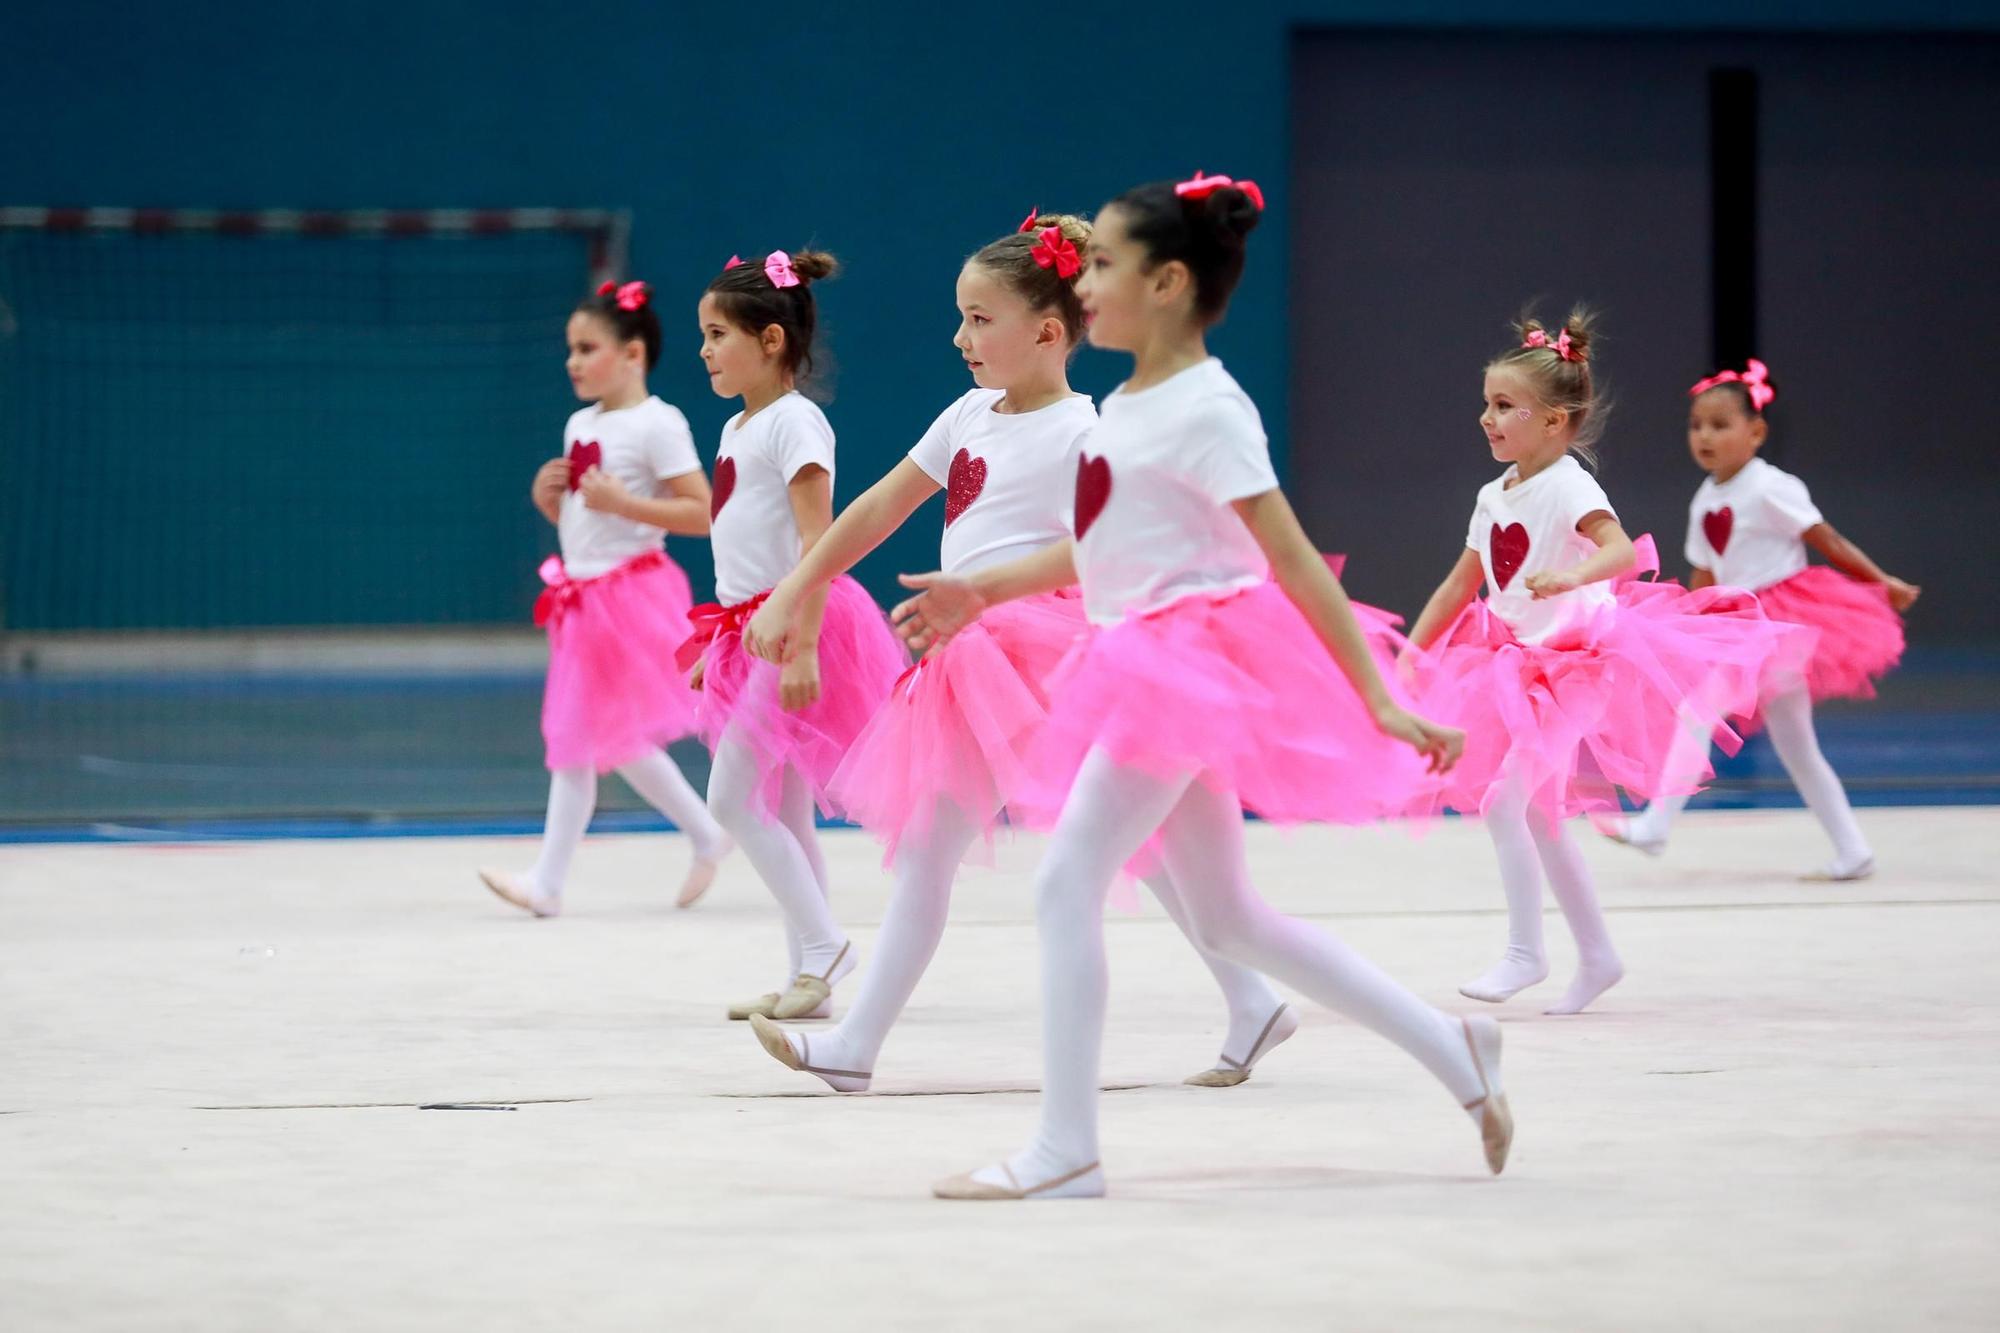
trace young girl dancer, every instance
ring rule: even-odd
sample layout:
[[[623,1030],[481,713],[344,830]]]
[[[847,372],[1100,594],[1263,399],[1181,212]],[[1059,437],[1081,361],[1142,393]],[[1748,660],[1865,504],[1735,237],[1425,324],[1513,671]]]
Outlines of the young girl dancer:
[[[1743,373],[1726,370],[1692,386],[1687,439],[1696,463],[1709,474],[1692,501],[1685,549],[1695,588],[1720,585],[1754,592],[1768,617],[1817,629],[1818,643],[1805,672],[1768,671],[1757,703],[1784,768],[1834,844],[1834,860],[1818,873],[1823,879],[1854,880],[1872,874],[1875,862],[1840,781],[1820,751],[1812,719],[1812,701],[1832,697],[1873,697],[1873,682],[1899,661],[1905,642],[1899,614],[1915,602],[1921,589],[1887,573],[1822,518],[1803,481],[1756,456],[1769,435],[1765,410],[1776,396],[1764,364],[1752,359]],[[1611,837],[1657,856],[1661,851],[1687,796],[1659,799],[1637,816],[1608,825]],[[1681,774],[1704,763],[1709,735],[1697,725],[1686,728],[1667,765]],[[1832,567],[1807,565],[1807,546],[1821,553]]]
[[[796,386],[811,370],[816,308],[810,285],[836,270],[830,254],[776,252],[749,264],[735,259],[711,281],[700,302],[701,354],[717,396],[742,398],[744,408],[724,426],[717,458],[712,513],[718,604],[695,610],[695,631],[679,656],[701,691],[696,724],[715,755],[708,795],[715,816],[737,841],[782,908],[789,960],[783,987],[730,1009],[731,1018],[825,1016],[833,987],[856,963],[851,946],[829,911],[827,875],[814,821],[814,804],[829,808],[826,785],[850,745],[908,662],[875,602],[851,579],[838,580],[803,599],[791,653],[782,667],[755,660],[743,648],[741,626],[769,592],[821,538],[832,521],[834,434],[823,413]]]
[[[1470,998],[1497,1003],[1546,978],[1540,879],[1545,873],[1579,949],[1577,976],[1548,1014],[1578,1014],[1623,976],[1585,862],[1564,821],[1586,809],[1616,807],[1615,787],[1652,794],[1684,700],[1704,705],[1702,718],[1712,730],[1734,706],[1754,697],[1756,675],[1785,631],[1763,621],[1752,605],[1703,615],[1721,599],[1631,579],[1643,549],[1653,567],[1650,537],[1636,543],[1625,533],[1605,492],[1581,464],[1602,432],[1590,355],[1595,321],[1582,309],[1553,331],[1530,319],[1519,326],[1522,341],[1486,366],[1481,424],[1494,459],[1509,466],[1478,493],[1463,553],[1410,632],[1415,649],[1436,648],[1419,670],[1421,705],[1467,729],[1467,753],[1441,794],[1443,804],[1483,816],[1496,850],[1509,911],[1509,945],[1501,963],[1460,989]],[[1707,775],[1705,767],[1679,776],[1689,789]]]
[[[663,747],[693,732],[696,698],[673,663],[673,652],[689,633],[690,592],[687,577],[663,550],[664,533],[699,536],[709,532],[709,490],[683,414],[646,391],[646,375],[660,356],[661,326],[645,283],[606,284],[578,306],[567,321],[568,371],[575,394],[593,404],[573,414],[565,428],[566,454],[542,465],[532,484],[532,502],[557,527],[562,555],[545,560],[535,618],[549,630],[550,652],[542,719],[551,784],[540,856],[524,873],[484,867],[478,874],[490,890],[508,903],[542,917],[558,915],[569,864],[595,808],[597,775],[615,769],[639,794],[690,836],[695,858],[680,888],[678,906],[688,907],[707,890],[730,842]]]
[[[1253,183],[1202,177],[1142,186],[1116,198],[1100,214],[1079,291],[1094,344],[1134,354],[1134,375],[1110,397],[1076,473],[1075,540],[968,576],[936,573],[904,579],[922,591],[895,612],[913,648],[950,638],[992,606],[1080,581],[1092,629],[1049,679],[1050,712],[1016,805],[1040,817],[1060,808],[1036,888],[1044,989],[1045,1080],[1040,1131],[1022,1152],[934,1187],[940,1198],[1010,1200],[1102,1195],[1106,1185],[1097,1147],[1098,1073],[1107,983],[1101,918],[1104,898],[1119,868],[1154,837],[1195,939],[1206,949],[1284,982],[1397,1042],[1443,1082],[1479,1127],[1491,1170],[1504,1166],[1512,1125],[1499,1081],[1500,1027],[1488,1018],[1462,1021],[1426,1005],[1326,932],[1276,913],[1251,888],[1243,851],[1243,809],[1278,819],[1360,819],[1410,797],[1426,780],[1421,755],[1442,769],[1456,758],[1463,736],[1415,717],[1393,702],[1340,587],[1278,490],[1256,408],[1204,346],[1238,279],[1263,200]]]
[[[834,1031],[807,1035],[752,1016],[759,1040],[775,1058],[842,1091],[866,1090],[882,1043],[937,949],[957,868],[981,837],[989,838],[1026,769],[1028,750],[1047,714],[1043,680],[1087,626],[1081,600],[1070,588],[1000,605],[922,660],[870,723],[833,778],[833,796],[842,809],[884,841],[897,885],[856,1000]],[[1075,287],[1091,228],[1079,218],[1042,214],[973,255],[957,277],[960,323],[954,341],[978,386],[942,413],[905,460],[848,508],[752,618],[743,637],[752,654],[780,662],[801,597],[853,566],[942,488],[947,493],[940,565],[963,576],[1068,539],[1068,495],[1080,451],[1098,420],[1089,398],[1070,389],[1066,367],[1085,329]],[[1295,1032],[1298,1020],[1257,973],[1205,955],[1231,1006],[1230,1030],[1218,1065],[1187,1080],[1207,1087],[1244,1082],[1260,1057]],[[1157,873],[1147,880],[1177,923],[1187,920],[1169,880]]]

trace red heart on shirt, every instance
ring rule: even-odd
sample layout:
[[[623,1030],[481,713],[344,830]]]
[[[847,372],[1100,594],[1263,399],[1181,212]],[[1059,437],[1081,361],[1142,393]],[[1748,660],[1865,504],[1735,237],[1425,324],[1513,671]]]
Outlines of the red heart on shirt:
[[[733,493],[736,484],[737,470],[733,458],[723,458],[717,461],[714,473],[711,506],[711,520],[719,514]]]
[[[1719,557],[1725,552],[1733,529],[1733,509],[1726,506],[1704,515],[1702,521],[1703,532],[1709,543]]]
[[[591,467],[602,465],[602,452],[599,442],[574,442],[569,451],[570,473],[568,481],[568,490],[573,492],[579,489],[582,477]]]
[[[1525,562],[1530,548],[1529,534],[1523,524],[1515,523],[1503,528],[1497,524],[1492,525],[1489,542],[1490,558],[1494,581],[1504,591]]]
[[[1111,470],[1107,459],[1080,453],[1076,481],[1074,507],[1075,530],[1078,541],[1083,539],[1108,502],[1112,488]]]
[[[985,460],[972,457],[965,448],[956,453],[949,468],[945,520],[947,527],[964,513],[981,494],[987,478],[988,468]]]

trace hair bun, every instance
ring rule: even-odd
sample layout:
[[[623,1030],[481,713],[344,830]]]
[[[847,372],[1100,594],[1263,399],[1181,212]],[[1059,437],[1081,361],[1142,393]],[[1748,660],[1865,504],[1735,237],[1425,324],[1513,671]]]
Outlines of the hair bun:
[[[1239,245],[1259,225],[1263,211],[1249,193],[1234,185],[1216,187],[1204,201],[1206,218],[1222,235],[1233,238]]]
[[[828,279],[838,273],[839,263],[831,253],[817,250],[803,250],[790,255],[792,269],[801,279],[810,282]]]

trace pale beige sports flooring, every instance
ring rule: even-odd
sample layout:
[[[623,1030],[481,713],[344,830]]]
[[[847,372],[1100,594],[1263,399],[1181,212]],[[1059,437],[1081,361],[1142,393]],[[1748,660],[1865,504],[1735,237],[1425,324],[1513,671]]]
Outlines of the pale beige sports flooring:
[[[1486,1178],[1472,1127],[1412,1061],[1324,1011],[1238,1090],[1182,1088],[1215,1055],[1221,1020],[1206,975],[1156,908],[1114,918],[1104,1126],[1110,1200],[1029,1206],[935,1204],[926,1184],[1016,1147],[1035,1117],[1037,994],[1027,843],[961,881],[951,933],[881,1064],[875,1097],[837,1097],[769,1060],[723,1004],[769,986],[782,962],[773,907],[740,859],[694,912],[668,906],[685,850],[677,837],[602,837],[580,855],[564,920],[517,918],[478,887],[472,866],[531,855],[524,839],[0,848],[0,1330],[27,1330],[1220,1329],[1971,1329],[2000,1327],[2000,811],[1863,810],[1884,870],[1857,886],[1798,883],[1823,847],[1803,812],[1691,815],[1666,860],[1590,845],[1631,978],[1583,1019],[1543,1019],[1529,994],[1502,1009],[1519,1140],[1507,1175]],[[1324,923],[1442,1005],[1500,949],[1499,893],[1482,833],[1454,823],[1414,841],[1397,832],[1252,831],[1252,861],[1274,900]],[[869,842],[829,834],[839,908],[866,953],[887,894]],[[514,1111],[415,1109],[432,1102],[518,1103]],[[1568,941],[1551,915],[1559,972],[1539,994],[1559,992]]]

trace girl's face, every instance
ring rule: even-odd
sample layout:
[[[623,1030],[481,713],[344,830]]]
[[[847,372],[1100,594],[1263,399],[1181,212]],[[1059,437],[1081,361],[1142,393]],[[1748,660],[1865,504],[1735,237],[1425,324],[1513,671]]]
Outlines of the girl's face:
[[[605,319],[588,311],[577,311],[570,316],[566,329],[568,351],[566,369],[578,400],[593,402],[613,396],[635,378],[643,381],[645,370],[645,346],[642,340],[635,339],[620,343],[616,331]]]
[[[1568,414],[1545,407],[1535,396],[1524,376],[1508,368],[1495,366],[1486,371],[1484,381],[1484,406],[1479,420],[1496,462],[1515,463],[1539,459],[1552,449],[1564,449],[1563,433]]]
[[[1085,311],[1089,342],[1103,349],[1132,351],[1142,345],[1159,309],[1154,272],[1146,272],[1146,251],[1130,238],[1120,209],[1108,206],[1097,218],[1076,290]]]
[[[712,389],[721,398],[739,397],[780,374],[779,348],[782,344],[782,332],[774,329],[762,337],[739,326],[726,316],[712,292],[702,296],[698,309],[698,317],[702,338],[700,355],[709,375]]]
[[[1698,395],[1689,406],[1688,441],[1692,456],[1699,466],[1720,481],[1730,480],[1752,460],[1765,440],[1768,427],[1764,418],[1749,412],[1734,391],[1717,389]]]
[[[953,340],[977,383],[982,388],[1009,390],[1043,368],[1050,347],[1063,347],[1067,340],[1059,318],[1033,309],[1027,300],[988,270],[969,263],[961,270],[956,287],[956,302],[962,319]]]

